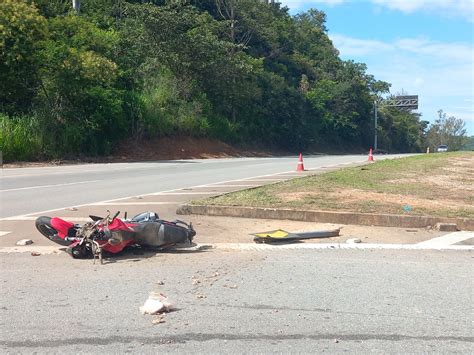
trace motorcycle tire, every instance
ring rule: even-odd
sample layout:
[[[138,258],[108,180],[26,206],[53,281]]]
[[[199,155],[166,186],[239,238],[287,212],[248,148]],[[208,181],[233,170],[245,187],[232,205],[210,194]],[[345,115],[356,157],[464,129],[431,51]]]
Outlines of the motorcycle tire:
[[[72,243],[68,241],[66,241],[58,236],[58,234],[57,230],[52,227],[51,222],[51,217],[41,216],[36,219],[35,224],[36,227],[39,232],[50,240],[54,242],[63,246],[67,246]]]

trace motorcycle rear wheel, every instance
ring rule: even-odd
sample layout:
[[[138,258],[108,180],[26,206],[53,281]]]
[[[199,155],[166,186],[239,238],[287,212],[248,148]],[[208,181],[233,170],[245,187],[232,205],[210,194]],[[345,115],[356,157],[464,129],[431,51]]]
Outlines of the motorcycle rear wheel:
[[[56,243],[64,246],[68,246],[71,243],[59,237],[58,234],[57,230],[52,227],[51,222],[51,217],[41,216],[36,219],[35,224],[36,227],[39,232],[50,240]]]

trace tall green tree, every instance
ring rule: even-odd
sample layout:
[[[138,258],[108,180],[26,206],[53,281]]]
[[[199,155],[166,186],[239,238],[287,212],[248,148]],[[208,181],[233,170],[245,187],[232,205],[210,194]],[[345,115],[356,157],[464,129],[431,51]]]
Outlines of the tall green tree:
[[[0,5],[0,111],[12,114],[18,114],[28,112],[31,108],[33,103],[32,99],[41,88],[41,82],[38,75],[41,62],[37,54],[42,42],[47,36],[47,20],[41,16],[35,6],[24,0],[1,0]]]
[[[421,152],[424,148],[423,136],[426,125],[420,118],[420,114],[400,110],[392,107],[386,107],[382,106],[379,108],[378,119],[379,130],[378,132],[379,146],[383,149],[392,152]]]
[[[49,126],[49,132],[55,134],[56,139],[51,140],[51,149],[68,153],[79,150],[87,154],[101,154],[110,150],[110,143],[123,134],[124,119],[122,109],[122,93],[115,87],[118,68],[113,59],[114,49],[117,42],[117,34],[112,30],[101,30],[81,16],[69,15],[49,19],[49,38],[44,41],[40,56],[42,64],[40,75],[44,91],[39,94],[38,98],[42,103],[41,109],[48,118],[45,124]]]
[[[430,127],[427,133],[427,139],[429,146],[433,149],[442,144],[448,145],[449,150],[454,150],[452,151],[460,150],[467,142],[466,130],[464,121],[453,116],[449,116],[442,110],[438,110],[438,117]]]

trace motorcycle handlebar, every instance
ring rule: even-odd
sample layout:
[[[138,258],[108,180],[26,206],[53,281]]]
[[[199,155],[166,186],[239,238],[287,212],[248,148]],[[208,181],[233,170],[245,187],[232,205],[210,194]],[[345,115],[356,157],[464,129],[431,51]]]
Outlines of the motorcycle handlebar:
[[[113,221],[120,213],[120,211],[117,211],[115,215],[113,216],[111,220]]]

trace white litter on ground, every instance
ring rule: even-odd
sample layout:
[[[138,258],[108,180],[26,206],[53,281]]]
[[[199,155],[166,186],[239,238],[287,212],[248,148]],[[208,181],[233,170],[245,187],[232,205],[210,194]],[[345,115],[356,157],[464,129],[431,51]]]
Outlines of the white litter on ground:
[[[164,294],[157,292],[150,292],[148,299],[145,302],[143,306],[139,307],[140,312],[145,315],[146,314],[157,314],[171,311],[174,307],[170,300]]]
[[[33,244],[33,241],[30,239],[23,239],[16,242],[17,247],[18,246],[24,246],[28,245]]]

